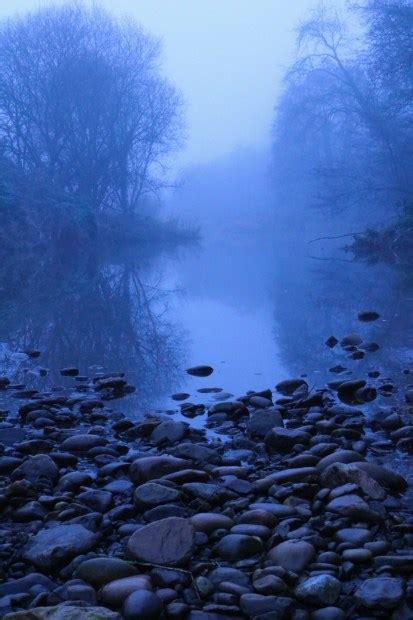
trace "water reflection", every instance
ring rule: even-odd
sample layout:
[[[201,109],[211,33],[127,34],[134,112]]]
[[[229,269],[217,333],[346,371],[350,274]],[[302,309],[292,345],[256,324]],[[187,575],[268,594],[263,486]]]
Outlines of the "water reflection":
[[[3,347],[3,366],[6,371],[14,370],[13,379],[30,385],[42,382],[34,376],[38,373],[37,362],[51,371],[44,383],[48,385],[65,381],[60,377],[59,369],[68,366],[77,366],[84,375],[101,368],[105,371],[125,371],[130,382],[136,386],[140,405],[149,406],[155,399],[174,390],[185,358],[187,342],[183,328],[168,315],[169,298],[178,292],[165,289],[155,250],[137,251],[106,257],[96,250],[76,258],[65,256],[35,257],[4,268],[0,274],[0,284],[2,291],[0,306],[0,341],[6,343]],[[38,348],[42,357],[29,363],[14,352]]]

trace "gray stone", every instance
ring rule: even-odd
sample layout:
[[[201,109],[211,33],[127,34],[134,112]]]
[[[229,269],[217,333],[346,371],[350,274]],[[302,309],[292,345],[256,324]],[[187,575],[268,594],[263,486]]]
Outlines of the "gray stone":
[[[12,472],[12,480],[23,478],[35,484],[42,481],[45,482],[54,483],[58,479],[59,471],[55,463],[48,455],[40,454],[28,458],[18,467]]]
[[[163,504],[172,503],[176,501],[180,498],[180,492],[175,489],[153,482],[148,482],[138,487],[134,493],[134,500],[137,505],[152,506],[157,506]]]
[[[287,570],[292,571],[298,574],[302,572],[313,559],[315,555],[315,549],[312,544],[302,540],[296,540],[292,540],[284,541],[269,551],[268,558],[270,560],[275,564],[281,566]]]
[[[131,465],[129,471],[129,475],[132,481],[138,484],[167,475],[180,470],[188,468],[189,464],[188,460],[181,459],[170,456],[150,456],[135,460]]]
[[[249,558],[262,552],[263,548],[263,543],[261,539],[257,537],[239,534],[230,534],[223,537],[214,547],[214,551],[221,557],[226,560],[239,560]]]
[[[127,546],[128,550],[134,558],[140,561],[155,564],[169,565],[171,566],[184,564],[191,556],[194,544],[194,535],[195,531],[193,526],[188,519],[177,517],[171,517],[148,524],[137,531],[130,537]]]
[[[39,607],[21,611],[9,613],[4,616],[3,620],[121,620],[121,616],[117,613],[110,610],[104,607],[96,607],[73,605],[66,605],[62,605],[47,607]]]
[[[120,607],[129,596],[134,592],[140,590],[151,590],[151,582],[149,576],[145,575],[136,575],[122,578],[107,583],[100,592],[100,598],[105,605],[116,607]]]
[[[161,599],[155,594],[151,592],[142,590],[132,593],[126,600],[122,609],[124,620],[157,620],[161,617],[163,606]]]
[[[170,445],[181,441],[187,432],[187,425],[180,421],[168,420],[158,425],[152,432],[150,438],[151,441],[158,445]]]
[[[259,409],[250,414],[250,418],[247,422],[247,433],[252,437],[264,438],[271,429],[275,427],[282,427],[284,426],[281,414],[278,410],[272,409],[263,410]]]
[[[83,561],[77,568],[77,577],[97,587],[104,585],[112,581],[136,575],[139,571],[133,565],[121,559],[108,557],[102,557],[100,558],[95,558]]]
[[[296,587],[295,593],[298,599],[308,604],[321,605],[331,605],[337,602],[341,592],[341,584],[339,580],[332,576],[327,574],[322,574],[308,578]]]
[[[41,530],[30,539],[23,550],[23,558],[34,565],[41,570],[50,571],[59,566],[66,563],[76,556],[87,551],[93,547],[98,540],[98,536],[79,524],[63,524],[47,529]]]
[[[397,607],[402,600],[404,591],[403,585],[400,579],[388,577],[375,577],[364,580],[355,593],[355,597],[359,604],[367,608],[381,607],[387,609],[391,609]]]

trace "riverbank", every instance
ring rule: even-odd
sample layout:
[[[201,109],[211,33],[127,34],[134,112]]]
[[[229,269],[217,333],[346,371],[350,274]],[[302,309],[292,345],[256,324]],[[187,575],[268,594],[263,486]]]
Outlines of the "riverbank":
[[[380,465],[382,457],[397,450],[410,453],[413,448],[413,393],[408,389],[397,411],[379,407],[365,415],[377,395],[396,389],[376,375],[356,380],[340,379],[315,392],[302,378],[280,382],[274,391],[267,389],[204,407],[188,403],[186,394],[174,396],[183,402],[179,414],[150,414],[135,422],[116,410],[116,402],[133,390],[122,375],[80,377],[76,368],[61,371],[74,379],[71,393],[37,393],[1,380],[1,387],[23,401],[16,412],[2,411],[0,471],[0,555],[3,573],[0,588],[0,615],[7,620],[64,620],[144,619],[221,620],[239,618],[313,620],[334,620],[364,618],[412,619],[413,509],[406,497],[410,485],[400,474]],[[189,418],[208,412],[205,428],[193,428]],[[213,369],[195,369],[201,381]],[[207,400],[211,388],[199,388]],[[342,341],[342,347],[358,347]]]

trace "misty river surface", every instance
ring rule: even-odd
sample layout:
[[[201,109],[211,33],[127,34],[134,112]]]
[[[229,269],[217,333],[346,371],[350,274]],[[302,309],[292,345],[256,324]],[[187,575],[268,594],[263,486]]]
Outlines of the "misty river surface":
[[[149,410],[179,408],[170,396],[176,392],[187,392],[194,403],[239,396],[250,390],[272,389],[279,380],[305,374],[311,387],[318,387],[338,376],[328,370],[339,364],[347,369],[340,376],[365,376],[366,372],[377,369],[397,382],[409,379],[402,373],[409,363],[413,298],[408,277],[391,267],[356,263],[333,243],[308,244],[300,235],[275,238],[270,225],[234,222],[212,233],[207,231],[200,241],[167,251],[153,246],[102,257],[98,253],[78,261],[68,260],[56,263],[11,265],[2,278],[1,312],[2,372],[27,387],[74,389],[75,380],[60,376],[59,368],[77,366],[82,375],[89,376],[99,372],[123,371],[137,391],[118,405],[134,416]],[[323,344],[331,334],[339,338],[356,331],[366,342],[375,341],[381,347],[376,353],[367,352],[362,360],[350,360],[339,346],[332,350]],[[210,364],[215,372],[208,378],[190,377],[185,369],[196,364]],[[382,317],[372,325],[357,321],[357,313],[364,309],[376,309]],[[220,387],[225,393],[201,394],[196,390],[206,387]],[[21,351],[39,348],[42,356],[31,360]]]

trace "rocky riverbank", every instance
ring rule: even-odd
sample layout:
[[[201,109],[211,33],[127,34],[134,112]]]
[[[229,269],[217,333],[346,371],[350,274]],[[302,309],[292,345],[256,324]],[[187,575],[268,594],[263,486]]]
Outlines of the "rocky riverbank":
[[[399,474],[379,464],[382,456],[397,449],[409,452],[413,449],[413,392],[406,391],[406,405],[394,410],[376,408],[367,418],[364,410],[377,394],[391,389],[375,375],[366,380],[338,380],[319,390],[311,390],[303,378],[280,382],[275,392],[270,389],[207,406],[207,428],[199,430],[182,418],[153,414],[134,422],[115,410],[113,398],[125,395],[130,389],[122,375],[77,378],[77,390],[66,395],[23,390],[23,386],[12,386],[7,378],[0,379],[0,386],[24,399],[17,412],[3,411],[0,429],[0,556],[1,560],[0,617],[10,620],[148,620],[161,618],[180,620],[233,620],[246,617],[258,620],[328,620],[384,618],[413,619],[413,511],[404,497],[409,483]],[[203,407],[185,404],[180,409],[187,418],[198,414]],[[213,370],[204,367],[194,371],[204,377]],[[77,369],[65,369],[64,374],[76,376]],[[209,428],[224,433],[222,442]]]

